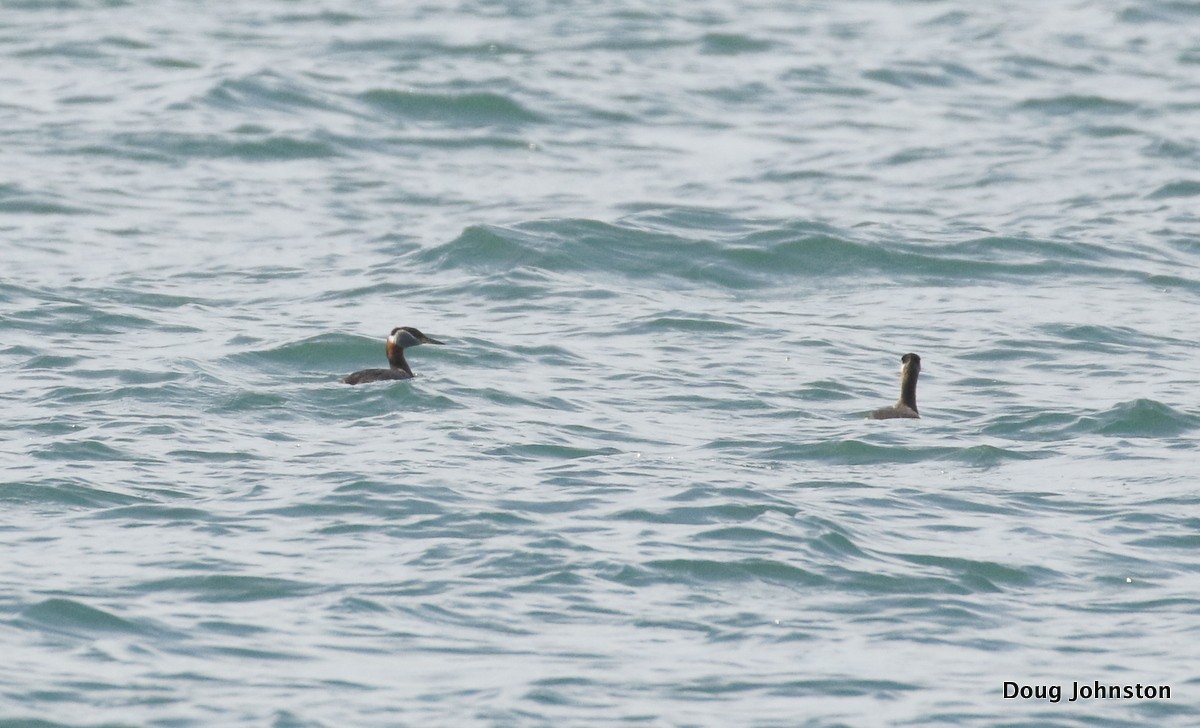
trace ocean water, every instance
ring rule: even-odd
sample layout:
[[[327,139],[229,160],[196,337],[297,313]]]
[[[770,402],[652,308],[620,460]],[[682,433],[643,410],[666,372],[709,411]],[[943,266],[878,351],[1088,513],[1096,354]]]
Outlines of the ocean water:
[[[814,2],[699,0],[661,8],[629,2],[224,3],[65,0],[0,4],[0,544],[0,726],[1196,726],[1200,710],[1200,404],[1200,2],[970,3],[961,0]],[[383,338],[393,326],[412,325],[447,343],[409,351],[416,380],[347,387],[340,376],[384,363]],[[900,355],[921,353],[920,420],[867,421],[863,414],[895,400]],[[1169,686],[1170,699],[1070,699],[1075,684]],[[1060,689],[1062,699],[1005,697],[1006,685]]]

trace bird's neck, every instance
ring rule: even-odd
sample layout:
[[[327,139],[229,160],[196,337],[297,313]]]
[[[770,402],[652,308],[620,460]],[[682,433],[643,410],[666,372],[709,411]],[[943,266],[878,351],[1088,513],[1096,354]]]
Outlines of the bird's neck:
[[[413,373],[406,361],[403,348],[391,341],[387,341],[387,358],[392,369],[402,370],[412,377]]]
[[[916,401],[916,389],[918,372],[910,368],[906,367],[902,374],[901,392],[900,403],[910,408],[914,411],[918,411]]]

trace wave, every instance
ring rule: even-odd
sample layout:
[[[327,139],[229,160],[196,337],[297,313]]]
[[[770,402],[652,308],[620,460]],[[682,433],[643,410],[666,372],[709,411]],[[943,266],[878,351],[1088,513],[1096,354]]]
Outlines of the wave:
[[[519,126],[542,121],[542,117],[529,110],[519,102],[509,96],[493,92],[438,93],[407,91],[392,89],[376,89],[360,94],[358,98],[370,108],[394,117],[423,121],[435,121],[462,126]]]
[[[21,214],[54,216],[59,215],[81,215],[96,214],[98,211],[67,203],[60,195],[28,190],[16,184],[0,184],[0,214],[13,215]]]
[[[122,633],[134,635],[154,634],[157,630],[119,617],[113,613],[67,598],[51,598],[30,606],[21,612],[21,621],[51,632],[73,634]]]
[[[467,227],[456,239],[414,252],[416,262],[434,270],[464,270],[479,274],[496,273],[511,277],[515,269],[621,277],[640,280],[659,279],[736,290],[793,285],[799,280],[823,282],[848,278],[899,279],[975,282],[981,280],[1024,281],[1045,276],[1129,276],[1127,259],[1147,255],[1076,241],[991,236],[941,244],[865,236],[809,221],[749,221],[716,211],[682,210],[673,215],[635,215],[613,224],[589,219],[538,220],[509,226],[485,225]]]
[[[233,158],[248,161],[284,161],[298,159],[316,159],[340,156],[344,152],[334,140],[283,134],[271,134],[257,127],[244,129],[239,134],[192,133],[178,132],[131,132],[116,134],[105,145],[93,145],[74,150],[78,154],[119,157],[142,161],[174,162],[182,158]]]
[[[1200,427],[1200,416],[1179,411],[1165,404],[1149,399],[1139,399],[1121,403],[1101,412],[1083,414],[1077,411],[1046,411],[1007,414],[996,418],[984,430],[985,434],[1017,439],[1048,441],[1064,440],[1081,435],[1092,434],[1129,438],[1156,438],[1181,436]]]

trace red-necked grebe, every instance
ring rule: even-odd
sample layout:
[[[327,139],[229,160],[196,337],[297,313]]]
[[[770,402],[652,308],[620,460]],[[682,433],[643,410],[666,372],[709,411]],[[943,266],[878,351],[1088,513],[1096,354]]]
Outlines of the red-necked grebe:
[[[916,386],[921,367],[921,361],[919,355],[912,353],[907,353],[901,357],[901,393],[900,398],[894,406],[882,408],[874,411],[867,417],[870,419],[913,418],[920,418],[916,402]]]
[[[444,343],[433,339],[412,327],[397,327],[392,330],[386,341],[386,353],[390,365],[390,369],[368,369],[359,371],[345,377],[342,382],[352,385],[363,383],[388,380],[400,380],[413,378],[414,374],[405,359],[404,349],[422,344],[433,344],[440,345]]]

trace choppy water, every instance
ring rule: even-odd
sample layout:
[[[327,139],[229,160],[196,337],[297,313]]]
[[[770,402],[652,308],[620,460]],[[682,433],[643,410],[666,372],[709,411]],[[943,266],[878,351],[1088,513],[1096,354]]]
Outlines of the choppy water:
[[[689,2],[664,11],[640,3],[111,2],[6,2],[0,10],[0,523],[6,566],[0,573],[0,724],[37,726],[382,725],[1193,725],[1200,706],[1200,518],[1196,458],[1200,346],[1200,4],[1193,2]],[[384,365],[382,337],[404,323],[448,342],[410,352],[417,380],[349,388],[337,380],[351,370]],[[922,354],[921,421],[872,422],[862,414],[895,399],[898,357]],[[1171,685],[1171,700],[1066,701],[1074,682]],[[1063,702],[1003,699],[1003,682],[1063,686]]]

